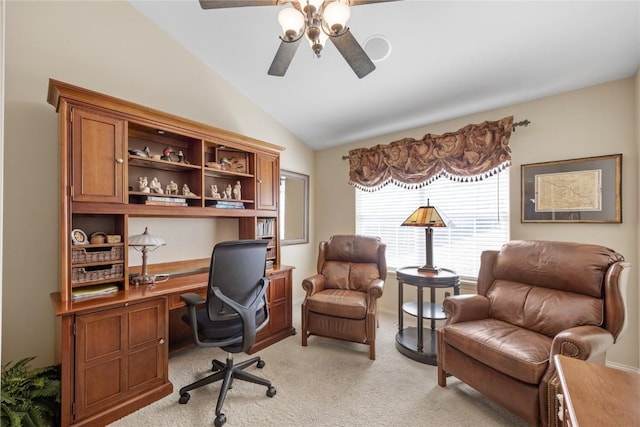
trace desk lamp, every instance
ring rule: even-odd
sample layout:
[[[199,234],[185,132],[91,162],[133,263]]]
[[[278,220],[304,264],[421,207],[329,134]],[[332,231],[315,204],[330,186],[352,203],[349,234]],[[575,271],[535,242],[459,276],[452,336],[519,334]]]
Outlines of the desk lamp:
[[[421,206],[410,215],[400,226],[408,226],[425,227],[426,239],[426,264],[417,270],[421,272],[439,272],[438,268],[433,266],[433,231],[432,227],[446,227],[447,225],[442,217],[435,207],[431,206],[428,199],[427,206]]]
[[[149,234],[146,226],[144,232],[145,233],[138,235],[130,236],[128,240],[128,245],[133,248],[142,252],[142,267],[141,274],[136,275],[131,279],[131,283],[137,286],[142,284],[151,285],[155,285],[155,276],[148,275],[147,266],[147,253],[153,251],[159,247],[165,245],[166,243],[162,238]]]

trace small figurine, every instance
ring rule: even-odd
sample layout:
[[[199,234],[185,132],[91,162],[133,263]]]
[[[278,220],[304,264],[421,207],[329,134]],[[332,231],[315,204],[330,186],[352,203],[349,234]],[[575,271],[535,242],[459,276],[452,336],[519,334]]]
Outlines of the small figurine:
[[[141,192],[146,193],[150,193],[150,189],[148,185],[148,180],[146,176],[141,176],[138,178],[139,190]]]
[[[171,154],[175,152],[169,147],[166,147],[163,151],[162,153],[161,160],[170,161],[172,161]]]
[[[177,156],[178,154],[178,163],[190,164],[185,158],[184,154],[183,154],[182,150],[179,150]]]
[[[178,184],[176,184],[172,179],[168,185],[167,184],[166,190],[166,194],[173,195],[177,195],[178,193]]]
[[[233,188],[233,198],[236,200],[240,200],[242,199],[241,194],[241,185],[240,181],[237,181]]]
[[[197,196],[195,193],[191,192],[187,184],[186,183],[183,185],[182,192],[184,196]]]
[[[232,187],[229,183],[225,189],[223,196],[223,199],[232,199]]]
[[[224,157],[220,159],[220,165],[222,170],[227,170],[231,164],[231,162],[225,157]]]
[[[211,197],[216,199],[220,199],[221,197],[220,193],[218,191],[217,185],[213,184],[210,186],[211,192]]]
[[[147,146],[145,146],[143,150],[144,152],[147,156],[147,157],[151,158],[152,157],[150,151],[149,147]]]
[[[162,188],[162,186],[158,180],[155,176],[149,184],[150,192],[158,194],[164,194],[164,192]]]

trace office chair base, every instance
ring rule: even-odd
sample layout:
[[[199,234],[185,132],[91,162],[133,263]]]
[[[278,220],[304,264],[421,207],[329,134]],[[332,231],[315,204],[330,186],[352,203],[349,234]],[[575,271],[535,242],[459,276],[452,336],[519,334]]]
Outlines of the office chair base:
[[[217,360],[212,360],[212,374],[180,389],[180,393],[179,404],[186,404],[190,399],[189,391],[220,380],[223,380],[216,407],[216,418],[213,425],[220,427],[226,423],[226,416],[221,411],[228,390],[232,388],[233,380],[237,379],[262,385],[267,387],[266,395],[270,398],[276,396],[276,390],[269,381],[244,371],[244,369],[254,364],[259,368],[263,368],[266,364],[260,357],[256,357],[246,360],[235,365],[232,358],[228,357],[225,365]]]

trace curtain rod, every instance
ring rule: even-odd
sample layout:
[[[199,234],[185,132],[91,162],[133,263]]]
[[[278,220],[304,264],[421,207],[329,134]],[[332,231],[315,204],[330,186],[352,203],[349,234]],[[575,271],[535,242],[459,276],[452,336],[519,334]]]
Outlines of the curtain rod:
[[[512,129],[514,133],[517,130],[514,128],[521,126],[527,127],[531,122],[527,119],[524,119],[524,120],[517,122],[512,123]],[[349,159],[349,157],[348,155],[344,155],[341,157],[343,161]]]

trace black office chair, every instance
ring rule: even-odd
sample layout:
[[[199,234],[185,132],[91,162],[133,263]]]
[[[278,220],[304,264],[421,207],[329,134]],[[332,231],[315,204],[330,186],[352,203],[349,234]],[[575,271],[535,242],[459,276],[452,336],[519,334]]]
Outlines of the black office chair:
[[[227,391],[231,388],[233,380],[237,379],[267,386],[266,396],[272,397],[276,394],[276,390],[269,381],[246,372],[243,370],[255,363],[259,369],[265,366],[265,362],[258,356],[234,365],[232,353],[246,352],[255,342],[256,333],[268,324],[269,316],[266,292],[269,282],[265,275],[267,240],[239,240],[218,243],[214,247],[211,259],[207,297],[206,301],[195,293],[182,294],[181,299],[187,304],[188,314],[181,318],[190,325],[196,345],[204,347],[222,347],[227,353],[226,364],[216,360],[212,361],[212,374],[180,389],[180,404],[186,404],[190,399],[189,391],[217,381],[223,380],[216,407],[215,427],[221,427],[226,421],[226,417],[221,411]]]

